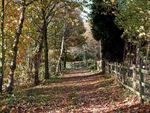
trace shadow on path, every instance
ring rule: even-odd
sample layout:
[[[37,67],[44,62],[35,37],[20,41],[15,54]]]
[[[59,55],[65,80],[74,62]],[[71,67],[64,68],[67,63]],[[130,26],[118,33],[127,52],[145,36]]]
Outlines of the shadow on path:
[[[106,75],[101,75],[101,73],[92,74],[92,76],[89,72],[82,76],[83,73],[78,73],[70,76],[70,78],[67,74],[67,77],[58,78],[54,81],[47,82],[46,84],[41,85],[31,88],[25,90],[14,95],[14,99],[15,97],[16,99],[12,107],[11,108],[18,111],[18,107],[22,110],[21,113],[25,113],[25,110],[29,112],[30,113],[49,113],[47,112],[53,113],[58,112],[63,113],[67,113],[71,112],[76,113],[87,113],[89,110],[89,113],[95,112],[96,113],[103,112],[101,113],[108,112],[115,109],[116,108],[115,104],[117,103],[128,104],[126,100],[128,95],[126,91],[121,87],[117,85],[114,78],[112,78]]]

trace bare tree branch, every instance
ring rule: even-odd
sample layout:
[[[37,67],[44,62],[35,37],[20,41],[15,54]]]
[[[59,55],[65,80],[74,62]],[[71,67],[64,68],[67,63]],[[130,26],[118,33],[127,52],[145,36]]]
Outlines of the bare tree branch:
[[[42,28],[38,25],[38,22],[37,24],[35,20],[32,16],[31,14],[30,16],[32,20],[32,22],[34,25],[36,27],[41,31]]]
[[[39,1],[37,0],[31,0],[31,1],[25,4],[25,6],[29,6],[31,4],[36,1]]]
[[[51,17],[51,14],[54,9],[58,3],[59,2],[56,2],[49,11],[47,15],[46,16],[46,21],[49,17],[50,15]]]

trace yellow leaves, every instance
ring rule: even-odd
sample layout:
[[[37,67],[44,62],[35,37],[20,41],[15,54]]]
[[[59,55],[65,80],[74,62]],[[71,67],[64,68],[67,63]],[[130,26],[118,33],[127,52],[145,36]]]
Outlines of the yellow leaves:
[[[150,10],[149,10],[147,12],[150,16]]]
[[[17,28],[20,13],[19,9],[20,11],[20,6],[19,8],[16,4],[15,6],[11,1],[9,4],[8,2],[5,12],[5,30],[6,34],[8,34],[12,36],[13,36],[16,30],[16,26]]]
[[[72,21],[71,24],[73,26],[76,24]]]
[[[116,0],[111,0],[112,3],[115,3]]]
[[[141,38],[146,36],[146,33],[145,32],[141,32],[138,37]]]
[[[144,11],[139,11],[140,14],[144,14]]]

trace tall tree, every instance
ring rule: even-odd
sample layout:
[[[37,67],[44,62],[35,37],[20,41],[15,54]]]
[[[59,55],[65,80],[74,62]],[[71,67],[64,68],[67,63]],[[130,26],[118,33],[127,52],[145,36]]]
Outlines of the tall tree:
[[[63,30],[63,34],[61,42],[60,54],[59,57],[56,68],[56,75],[59,75],[61,72],[61,60],[63,56],[63,53],[65,49],[64,45],[65,47],[65,42],[66,34],[65,36],[66,32],[66,26],[67,28],[66,23],[65,17],[64,19],[64,25]],[[64,11],[64,18],[67,14],[66,6],[67,6],[65,2],[64,1],[65,6]]]
[[[4,7],[5,1],[3,0],[2,0],[1,4],[2,2],[1,7],[2,7],[1,10],[1,39],[2,43],[1,41],[1,47],[0,60],[0,92],[2,93],[3,80],[4,74]]]
[[[64,25],[63,26],[61,42],[60,53],[57,63],[56,70],[56,75],[59,75],[61,72],[61,61],[63,61],[64,70],[66,66],[67,48],[68,47],[74,46],[78,45],[81,45],[81,41],[83,44],[85,40],[84,39],[82,36],[85,30],[83,26],[83,22],[80,16],[81,12],[79,8],[80,5],[77,5],[76,7],[76,3],[75,3],[71,5],[70,5],[66,3],[65,6],[63,13],[60,13],[62,14],[58,16],[61,16],[63,14],[63,21]],[[73,9],[70,9],[71,8]]]
[[[59,57],[56,68],[56,75],[59,75],[61,72],[61,60],[63,55],[64,47],[65,39],[65,35],[62,36],[61,45],[60,53]],[[64,35],[65,33],[65,24],[64,26]]]
[[[35,26],[40,35],[42,39],[39,40],[43,40],[43,45],[44,45],[41,49],[43,48],[44,50],[44,61],[45,67],[44,65],[45,71],[44,78],[47,79],[49,79],[49,74],[50,76],[49,69],[49,58],[47,57],[49,57],[48,53],[49,55],[48,40],[48,27],[51,22],[52,18],[54,17],[55,13],[58,9],[58,7],[61,8],[58,4],[61,2],[58,0],[41,0],[35,4],[34,5],[34,6],[31,17],[32,19],[33,24],[34,22],[34,28]],[[39,43],[39,47],[41,44],[42,43]],[[36,15],[35,12],[35,8],[36,10]],[[38,14],[38,19],[37,17]],[[41,52],[40,54],[42,54]]]
[[[35,70],[34,75],[35,73],[34,78],[34,84],[37,85],[40,83],[39,76],[39,69],[41,60],[43,45],[44,41],[44,37],[43,39],[41,35],[39,37],[40,42],[39,40],[39,45],[37,46],[39,46],[37,51],[35,55],[34,56],[34,66]]]
[[[45,64],[45,77],[43,78],[48,79],[49,79],[49,59],[48,58],[49,54],[48,56],[49,51],[48,46],[48,39],[47,35],[48,25],[50,24],[51,20],[54,15],[56,9],[55,8],[59,2],[57,1],[53,2],[55,3],[51,3],[51,7],[49,6],[48,5],[49,10],[48,10],[44,8],[42,8],[43,18],[44,21],[42,31],[43,31],[44,43],[44,50]],[[43,1],[44,3],[44,0]]]
[[[119,62],[123,60],[123,54],[124,42],[121,38],[122,32],[115,24],[115,17],[114,13],[116,4],[115,4],[109,0],[104,0],[106,1],[100,0],[91,0],[93,1],[92,6],[91,19],[92,27],[92,31],[94,35],[94,37],[97,41],[101,40],[102,48],[102,59],[106,59],[110,61],[119,61]],[[105,64],[104,62],[103,64]]]
[[[14,1],[20,4],[20,8],[21,14],[20,12],[20,17],[17,29],[16,30],[14,38],[13,52],[13,56],[12,61],[10,65],[9,82],[8,80],[7,91],[7,92],[11,93],[13,89],[14,85],[14,74],[16,67],[17,64],[16,63],[18,48],[19,40],[21,35],[24,22],[25,18],[25,13],[27,6],[31,4],[33,1],[34,3],[34,0],[30,1],[31,2],[26,3],[26,0],[23,0],[19,1]]]
[[[146,0],[147,1],[135,0],[133,1],[129,0],[121,1],[123,0],[118,0],[117,4],[118,4],[116,15],[116,19],[115,20],[119,28],[124,29],[123,36],[123,37],[126,41],[127,45],[126,50],[127,51],[125,57],[126,55],[126,59],[128,58],[130,61],[130,62],[135,64],[137,61],[139,53],[139,49],[142,50],[142,46],[143,48],[146,44],[148,49],[149,48],[148,46],[149,36],[146,34],[148,34],[150,30],[149,28],[150,24],[150,19],[149,21],[150,15],[150,2]],[[145,54],[145,56],[141,56],[144,58],[146,57],[146,52],[141,54]],[[131,57],[130,53],[131,54],[133,55]],[[130,55],[129,58],[128,57],[128,55]],[[146,41],[147,43],[147,44],[145,43]],[[132,49],[127,49],[130,48]],[[141,50],[140,52],[142,52]],[[133,56],[134,54],[134,58]]]

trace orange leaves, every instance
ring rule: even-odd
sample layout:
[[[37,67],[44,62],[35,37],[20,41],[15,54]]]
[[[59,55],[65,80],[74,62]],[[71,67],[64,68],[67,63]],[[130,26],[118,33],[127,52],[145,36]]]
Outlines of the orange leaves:
[[[20,11],[19,13],[19,7],[18,7],[14,4],[11,2],[6,6],[10,8],[6,8],[6,10],[5,14],[6,12],[5,16],[6,14],[5,19],[5,26],[7,30],[8,28],[8,32],[13,32],[16,28],[18,23]]]
[[[91,75],[91,73],[86,71],[87,70],[82,70],[80,71],[75,71],[64,75],[64,77],[60,78],[52,78],[50,79],[52,80],[45,84],[39,86],[24,90],[22,93],[15,94],[13,97],[16,102],[17,100],[17,104],[12,106],[6,106],[3,104],[2,110],[5,111],[9,110],[12,113],[19,112],[23,113],[34,112],[46,113],[50,112],[55,113],[55,112],[66,113],[95,113],[93,112],[100,113],[114,113],[118,112],[125,113],[149,113],[150,111],[150,105],[140,106],[140,105],[136,97],[130,94],[125,94],[128,92],[117,85],[114,81],[114,79],[107,76],[97,75]],[[11,100],[6,98],[5,98],[7,100]]]

